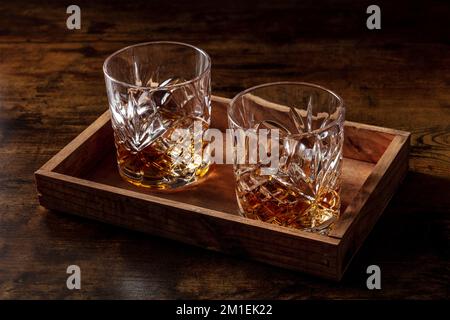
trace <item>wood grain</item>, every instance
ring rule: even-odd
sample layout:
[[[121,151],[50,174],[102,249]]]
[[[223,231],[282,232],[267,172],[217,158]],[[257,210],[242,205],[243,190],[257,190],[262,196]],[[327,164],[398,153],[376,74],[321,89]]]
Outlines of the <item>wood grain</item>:
[[[448,299],[450,209],[450,67],[448,18],[449,6],[446,1],[376,1],[382,9],[382,29],[372,33],[365,28],[366,8],[372,2],[336,1],[311,2],[307,1],[195,1],[77,1],[82,9],[82,30],[70,32],[65,28],[65,5],[58,1],[0,1],[0,298],[262,298],[301,299],[311,298],[370,299]],[[314,82],[336,91],[346,102],[348,120],[412,132],[408,175],[339,285],[261,264],[234,258],[68,216],[39,208],[32,174],[106,110],[107,106],[101,64],[110,53],[129,44],[152,40],[186,41],[205,49],[212,57],[213,93],[230,98],[242,89],[265,82],[284,80]],[[76,292],[65,290],[66,269],[69,264],[79,264],[83,271],[83,290]],[[382,291],[366,290],[366,267],[377,263],[382,269]]]

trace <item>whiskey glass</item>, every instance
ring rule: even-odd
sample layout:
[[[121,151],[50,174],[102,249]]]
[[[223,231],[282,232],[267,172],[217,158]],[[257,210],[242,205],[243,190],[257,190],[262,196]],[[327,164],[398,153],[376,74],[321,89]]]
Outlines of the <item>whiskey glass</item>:
[[[118,168],[121,176],[127,181],[135,185],[158,189],[171,189],[181,187],[197,181],[209,171],[210,159],[202,154],[207,145],[202,139],[202,132],[209,128],[211,111],[210,100],[210,81],[211,59],[204,51],[188,44],[173,42],[148,42],[127,47],[115,52],[105,60],[103,68],[116,149]],[[188,130],[189,135],[180,134],[181,130]]]
[[[229,127],[233,130],[252,130],[257,133],[263,129],[267,132],[277,131],[277,135],[270,133],[268,138],[278,138],[269,140],[271,144],[278,143],[278,159],[277,166],[268,169],[269,164],[264,164],[259,161],[238,161],[235,149],[234,168],[236,184],[236,194],[241,215],[273,224],[326,234],[340,213],[340,180],[342,164],[342,153],[344,137],[344,127],[345,107],[342,99],[330,90],[317,85],[299,82],[279,82],[265,84],[251,88],[240,93],[231,101],[228,111]],[[245,160],[250,158],[249,152],[253,150],[246,140]],[[264,148],[259,141],[256,149]],[[233,148],[236,149],[236,139]],[[266,146],[265,152],[269,151]]]

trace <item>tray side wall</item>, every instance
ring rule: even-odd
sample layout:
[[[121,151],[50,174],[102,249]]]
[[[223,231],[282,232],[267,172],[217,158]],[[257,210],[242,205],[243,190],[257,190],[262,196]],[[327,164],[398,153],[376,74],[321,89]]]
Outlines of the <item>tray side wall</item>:
[[[346,121],[344,129],[345,138],[344,142],[343,151],[344,157],[367,162],[376,163],[382,156],[396,135],[403,133],[398,130],[391,129],[368,125]],[[224,132],[228,127],[227,110],[228,104],[231,100],[214,96],[212,99],[213,106],[212,111],[212,119],[211,126]]]
[[[36,172],[36,178],[40,202],[45,208],[69,212],[84,217],[170,239],[213,250],[232,254],[289,269],[306,272],[320,277],[336,280],[340,278],[338,262],[338,247],[339,241],[334,239],[324,242],[272,230],[200,213],[150,202],[142,199],[132,198],[116,193],[58,179],[43,172]]]
[[[82,177],[84,171],[89,170],[90,164],[100,152],[114,148],[112,141],[112,131],[109,120],[109,112],[105,113],[35,173],[40,203],[47,208],[71,213],[81,216],[214,250],[226,252],[289,269],[306,272],[321,277],[336,280],[340,280],[346,268],[383,211],[398,185],[406,173],[409,138],[408,133],[390,129],[346,122],[346,136],[351,140],[344,145],[344,156],[372,163],[378,162],[375,170],[353,203],[353,213],[348,220],[340,222],[337,228],[332,231],[331,237],[320,237],[304,236],[239,222],[229,218],[205,214],[201,209],[195,210],[155,202],[150,199],[142,199],[111,191],[108,186],[79,179],[73,176]],[[214,106],[212,127],[227,127],[226,107],[228,99],[212,96]]]

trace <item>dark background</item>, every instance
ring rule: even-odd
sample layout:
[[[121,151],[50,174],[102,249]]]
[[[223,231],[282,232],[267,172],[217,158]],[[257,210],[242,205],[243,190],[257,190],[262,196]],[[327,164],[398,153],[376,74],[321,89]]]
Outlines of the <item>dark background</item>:
[[[229,299],[314,298],[440,299],[449,297],[450,157],[450,6],[447,1],[218,1],[71,1],[0,1],[0,298],[198,298]],[[298,80],[321,84],[339,93],[346,100],[348,120],[411,131],[412,136],[409,174],[354,261],[341,283],[334,283],[302,274],[228,256],[46,210],[38,206],[32,173],[107,109],[106,97],[101,67],[105,57],[125,45],[152,40],[169,40],[187,42],[206,50],[213,59],[213,94],[230,97],[247,87],[269,81]],[[66,289],[66,267],[72,264],[80,265],[82,272],[82,290],[73,292]],[[369,291],[366,287],[366,267],[372,264],[380,265],[382,273],[382,291]],[[81,6],[82,29],[71,31],[66,28],[66,9],[71,3]],[[366,29],[366,7],[374,3],[381,7],[382,30]]]

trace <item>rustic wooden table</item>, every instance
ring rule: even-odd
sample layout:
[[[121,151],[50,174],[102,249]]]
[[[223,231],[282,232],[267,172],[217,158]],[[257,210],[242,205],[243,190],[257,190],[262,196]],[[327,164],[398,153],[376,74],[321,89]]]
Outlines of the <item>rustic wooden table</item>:
[[[264,4],[256,1],[201,1],[177,3],[173,1],[120,1],[115,6],[112,2],[76,1],[81,8],[81,30],[67,30],[66,25],[66,3],[54,1],[16,1],[0,2],[0,298],[256,298],[424,298],[449,298],[450,164],[450,54],[449,5],[442,1],[415,2],[405,1],[377,1],[382,11],[382,29],[371,31],[366,28],[366,9],[370,2],[334,1],[299,3],[292,1],[271,1]],[[321,84],[335,90],[346,100],[349,120],[406,130],[413,132],[409,174],[354,261],[341,283],[335,283],[137,233],[43,209],[37,202],[32,173],[107,109],[101,62],[112,52],[127,45],[152,40],[171,40],[191,43],[208,51],[213,59],[213,93],[230,97],[244,88],[264,82],[279,80],[301,80]],[[80,265],[82,272],[82,289],[76,292],[66,289],[66,267],[72,264]],[[382,290],[367,290],[366,285],[366,267],[372,264],[380,265],[382,273]]]

